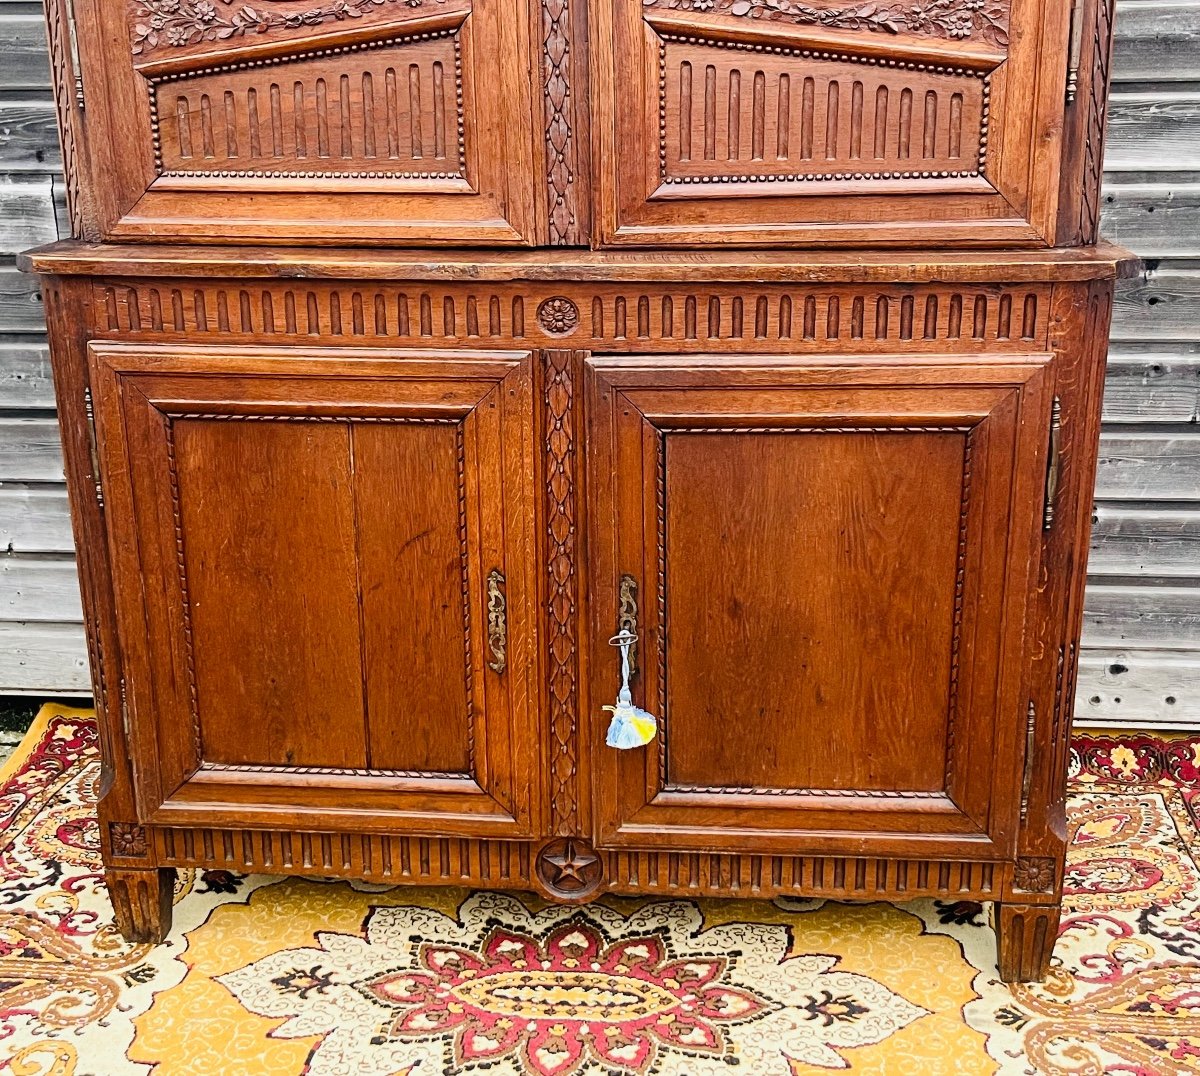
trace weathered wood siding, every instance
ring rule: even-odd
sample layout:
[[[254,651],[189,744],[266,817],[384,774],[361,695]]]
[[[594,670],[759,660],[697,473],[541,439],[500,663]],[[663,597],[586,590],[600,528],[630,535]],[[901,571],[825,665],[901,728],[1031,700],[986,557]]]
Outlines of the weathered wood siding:
[[[1105,231],[1148,259],[1146,274],[1122,289],[1115,320],[1107,389],[1085,639],[1077,713],[1083,720],[1200,727],[1200,0],[1118,0],[1115,78],[1106,166]],[[34,282],[14,271],[13,256],[23,247],[54,239],[62,227],[61,180],[39,5],[0,0],[0,551],[0,691],[72,693],[87,691],[82,631],[41,314]]]
[[[1108,372],[1084,640],[1076,714],[1081,721],[1200,729],[1200,413],[1200,0],[1118,0],[1113,89],[1106,168],[1104,232],[1147,259],[1144,276],[1122,287],[1114,322]]]

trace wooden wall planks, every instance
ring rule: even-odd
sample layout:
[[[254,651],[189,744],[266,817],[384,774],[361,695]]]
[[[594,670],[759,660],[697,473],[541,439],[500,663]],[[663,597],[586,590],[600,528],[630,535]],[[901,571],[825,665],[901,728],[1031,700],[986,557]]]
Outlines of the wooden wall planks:
[[[1145,276],[1121,288],[1107,386],[1087,622],[1077,713],[1081,720],[1200,728],[1200,374],[1200,0],[1118,0],[1115,77],[1104,201],[1104,232],[1150,260]],[[55,238],[63,230],[59,160],[39,4],[20,0],[0,0],[0,569],[0,692],[85,693],[89,690],[70,553],[71,543],[40,308],[32,282],[14,272],[14,252]]]

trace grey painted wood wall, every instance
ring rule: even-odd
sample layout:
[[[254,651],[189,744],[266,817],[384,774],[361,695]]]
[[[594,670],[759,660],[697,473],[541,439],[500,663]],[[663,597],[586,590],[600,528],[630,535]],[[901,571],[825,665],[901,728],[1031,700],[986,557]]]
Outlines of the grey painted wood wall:
[[[1080,720],[1200,728],[1200,326],[1200,0],[1118,0],[1115,78],[1106,166],[1105,231],[1147,259],[1147,272],[1120,292],[1109,365],[1078,711]],[[33,281],[17,273],[13,257],[20,249],[64,235],[58,148],[39,3],[0,0],[0,692],[71,694],[89,691],[79,602],[41,310]]]

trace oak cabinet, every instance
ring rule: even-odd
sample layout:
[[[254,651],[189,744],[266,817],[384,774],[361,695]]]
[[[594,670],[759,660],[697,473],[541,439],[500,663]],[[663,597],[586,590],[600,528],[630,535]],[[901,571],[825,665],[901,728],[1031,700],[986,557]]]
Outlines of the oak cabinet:
[[[97,440],[127,673],[128,702],[139,814],[162,822],[263,824],[282,808],[313,828],[361,818],[369,829],[421,827],[436,813],[444,830],[532,837],[541,791],[526,779],[538,759],[536,716],[527,704],[534,673],[532,545],[531,370],[529,354],[432,352],[396,356],[349,350],[133,346],[115,342],[90,345]]]
[[[1002,977],[1036,979],[1048,970],[1063,886],[1066,769],[1112,282],[1129,262],[1096,235],[1113,0],[260,0],[46,0],[47,23],[73,239],[21,259],[43,282],[102,748],[100,843],[119,927],[129,939],[160,940],[169,928],[171,872],[188,866],[528,890],[562,902],[618,893],[997,901]],[[658,719],[647,744],[609,747],[609,710],[624,698]]]

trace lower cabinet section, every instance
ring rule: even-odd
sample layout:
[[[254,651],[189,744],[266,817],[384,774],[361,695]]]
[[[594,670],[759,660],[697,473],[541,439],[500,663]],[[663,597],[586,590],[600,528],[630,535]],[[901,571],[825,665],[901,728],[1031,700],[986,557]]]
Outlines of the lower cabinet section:
[[[1098,259],[1064,282],[1026,267],[1018,288],[978,262],[953,266],[977,294],[972,331],[952,317],[955,284],[872,285],[850,261],[837,285],[796,283],[778,302],[805,312],[793,339],[689,334],[689,320],[646,319],[686,283],[645,284],[617,338],[570,350],[589,310],[604,320],[614,284],[580,272],[532,318],[441,342],[425,338],[425,319],[395,319],[365,283],[307,282],[317,311],[346,298],[399,327],[394,339],[329,331],[266,333],[250,318],[218,340],[129,314],[145,284],[62,276],[46,284],[105,753],[100,830],[123,931],[147,939],[168,930],[170,869],[184,866],[536,890],[557,901],[583,901],[605,892],[900,900],[924,895],[997,901],[1006,977],[1044,974],[1062,882],[1064,772],[1110,284]],[[609,721],[625,705],[656,718],[654,737],[632,750],[607,746]],[[837,305],[875,312],[876,333],[834,331]],[[440,281],[457,310],[486,309],[475,283]],[[752,286],[728,285],[720,310],[759,309]]]

